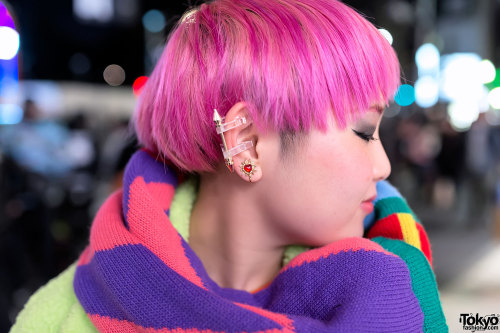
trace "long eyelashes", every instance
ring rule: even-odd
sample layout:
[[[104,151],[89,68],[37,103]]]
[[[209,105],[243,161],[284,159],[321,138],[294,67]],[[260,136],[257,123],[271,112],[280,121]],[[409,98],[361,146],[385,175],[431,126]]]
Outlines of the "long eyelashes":
[[[368,134],[361,132],[355,131],[357,130],[352,129],[353,132],[362,139],[367,142],[374,141],[378,140],[378,139],[373,137],[373,134]]]

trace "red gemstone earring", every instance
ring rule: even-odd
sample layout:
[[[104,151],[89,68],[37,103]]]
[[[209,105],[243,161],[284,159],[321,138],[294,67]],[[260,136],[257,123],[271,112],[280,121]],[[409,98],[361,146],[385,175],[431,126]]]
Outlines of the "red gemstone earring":
[[[255,172],[256,168],[254,167],[256,167],[253,161],[249,160],[245,160],[244,162],[241,162],[240,167],[241,171],[247,175],[248,175],[250,183],[251,181],[252,183],[251,177]]]

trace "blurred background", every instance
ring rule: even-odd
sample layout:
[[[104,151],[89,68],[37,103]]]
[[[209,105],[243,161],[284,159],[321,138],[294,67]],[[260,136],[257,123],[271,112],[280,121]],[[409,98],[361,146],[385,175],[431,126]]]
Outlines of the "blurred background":
[[[75,261],[87,242],[89,227],[95,212],[109,193],[121,185],[121,173],[129,157],[138,146],[134,138],[128,134],[128,122],[139,94],[163,48],[167,34],[183,12],[195,2],[147,0],[0,0],[0,331],[7,331],[21,308],[34,291]],[[500,0],[353,0],[345,2],[363,13],[376,25],[397,51],[403,70],[403,81],[393,104],[386,110],[381,129],[381,137],[392,164],[391,182],[402,192],[428,231],[433,246],[434,264],[444,309],[451,332],[462,331],[459,313],[500,314]]]

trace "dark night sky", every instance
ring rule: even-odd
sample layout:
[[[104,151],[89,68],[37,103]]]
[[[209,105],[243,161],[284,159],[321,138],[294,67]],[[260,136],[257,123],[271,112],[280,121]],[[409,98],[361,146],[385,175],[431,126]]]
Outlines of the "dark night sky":
[[[31,0],[8,0],[14,10],[17,20],[16,24],[21,34],[21,55],[20,59],[21,67],[20,76],[25,79],[72,80],[91,82],[103,82],[103,70],[110,64],[120,64],[127,72],[125,84],[131,84],[136,77],[146,74],[144,67],[144,32],[141,20],[144,13],[151,9],[160,9],[167,17],[168,24],[166,30],[170,29],[175,22],[189,6],[197,4],[201,1],[193,0],[166,1],[158,0],[137,0],[138,9],[135,18],[124,22],[113,22],[109,24],[100,24],[78,21],[73,14],[73,0],[53,0],[49,1]],[[86,74],[73,74],[69,68],[70,57],[76,53],[85,54],[91,61],[91,68]],[[376,1],[367,1],[353,0],[345,2],[371,17],[376,16]],[[117,3],[121,0],[113,0]]]
[[[48,1],[32,0],[8,0],[15,12],[17,19],[16,24],[21,34],[21,77],[27,79],[72,80],[91,82],[103,82],[103,71],[109,64],[118,64],[124,68],[127,74],[124,84],[131,84],[136,77],[145,74],[144,61],[145,51],[144,30],[141,20],[144,13],[151,9],[159,9],[166,15],[168,24],[166,30],[169,30],[180,16],[189,6],[198,4],[200,0],[135,0],[138,6],[135,17],[126,21],[103,24],[90,23],[77,20],[73,14],[73,0],[52,0]],[[385,0],[345,0],[344,2],[362,12],[370,20],[378,26],[383,25],[396,35],[394,44],[403,66],[412,66],[414,53],[413,26],[396,26],[386,16],[384,9],[389,2]],[[76,53],[85,54],[91,61],[90,70],[84,74],[74,74],[69,68],[70,57]],[[500,56],[500,48],[494,48],[492,57],[495,64]],[[492,31],[499,31],[500,20],[493,20]],[[494,45],[500,45],[494,39],[500,38],[500,34],[492,37]],[[438,15],[442,6],[438,5],[445,0],[438,0],[437,5]],[[122,1],[132,0],[114,0],[115,6]],[[407,0],[413,7],[415,0]],[[500,6],[496,5],[496,12],[500,11]]]
[[[153,8],[161,10],[170,22],[175,22],[175,18],[182,14],[189,5],[187,1],[169,1],[137,0],[138,12],[134,19],[123,22],[113,22],[109,24],[101,24],[78,21],[73,14],[72,1],[68,0],[53,0],[49,1],[29,0],[10,0],[10,5],[14,10],[17,21],[16,25],[21,35],[21,77],[27,79],[73,80],[92,82],[103,82],[102,74],[105,67],[111,64],[118,64],[126,69],[127,77],[125,84],[131,84],[136,77],[144,74],[144,32],[141,20],[143,14]],[[76,75],[69,70],[70,57],[76,53],[83,53],[91,60],[91,69],[85,74]]]

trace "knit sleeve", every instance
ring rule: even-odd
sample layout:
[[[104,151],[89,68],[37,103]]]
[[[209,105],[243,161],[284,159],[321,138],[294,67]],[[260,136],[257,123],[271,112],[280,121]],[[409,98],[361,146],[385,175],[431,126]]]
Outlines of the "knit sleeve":
[[[73,280],[76,267],[76,263],[67,268],[66,270],[46,284],[33,294],[17,317],[15,323],[11,328],[10,333],[40,332],[96,332],[95,328],[81,307],[75,295],[73,288]]]
[[[423,226],[416,215],[408,205],[406,201],[394,187],[386,181],[377,183],[377,192],[379,193],[374,203],[374,211],[371,217],[373,221],[367,224],[371,226],[365,231],[365,236],[371,239],[380,236],[392,239],[402,240],[408,244],[413,246],[422,251],[432,267],[432,257],[430,245],[428,237]]]
[[[380,245],[386,250],[400,257],[406,264],[410,273],[412,289],[418,300],[424,316],[423,332],[449,332],[442,309],[435,277],[432,268],[432,258],[430,245],[428,237],[421,223],[397,189],[386,181],[377,183],[377,197],[374,203],[374,212],[365,221],[365,226],[369,226],[364,235]]]
[[[371,240],[381,245],[386,250],[397,255],[405,262],[410,272],[411,284],[412,289],[419,302],[421,308],[424,315],[424,320],[423,331],[435,333],[444,332],[448,332],[446,321],[441,305],[437,285],[434,274],[428,262],[421,251],[414,247],[400,240],[384,238],[385,237],[377,237]]]

